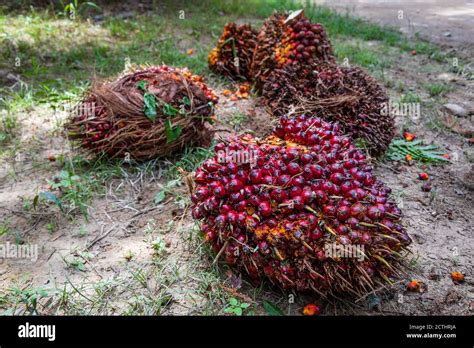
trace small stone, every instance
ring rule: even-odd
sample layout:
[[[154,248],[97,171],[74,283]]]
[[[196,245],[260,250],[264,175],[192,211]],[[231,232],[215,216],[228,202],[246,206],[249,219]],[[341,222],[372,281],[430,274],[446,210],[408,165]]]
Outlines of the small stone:
[[[450,37],[453,35],[449,32],[445,32],[444,35],[446,37]]]
[[[468,111],[460,105],[452,103],[448,103],[443,105],[447,111],[448,111],[454,115],[457,116],[462,117],[464,117],[468,116]]]

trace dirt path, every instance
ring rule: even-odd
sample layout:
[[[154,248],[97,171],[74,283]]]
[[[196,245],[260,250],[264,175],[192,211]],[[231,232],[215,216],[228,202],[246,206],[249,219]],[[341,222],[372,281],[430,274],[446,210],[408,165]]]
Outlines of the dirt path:
[[[351,14],[368,19],[379,24],[387,25],[398,28],[409,36],[418,33],[425,39],[462,52],[463,56],[472,58],[474,51],[474,39],[472,35],[474,31],[474,2],[470,0],[452,0],[448,1],[436,0],[396,0],[392,1],[380,0],[316,0],[317,4],[325,5],[342,13],[347,11]],[[399,11],[404,11],[401,17]]]

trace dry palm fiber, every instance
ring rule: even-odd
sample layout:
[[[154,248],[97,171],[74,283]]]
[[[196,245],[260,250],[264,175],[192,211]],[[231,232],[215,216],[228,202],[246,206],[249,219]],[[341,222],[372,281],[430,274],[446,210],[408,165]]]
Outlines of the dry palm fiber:
[[[70,118],[66,126],[69,138],[78,141],[82,147],[93,153],[103,153],[112,158],[129,158],[137,160],[143,160],[170,155],[186,146],[204,144],[210,141],[211,133],[208,126],[213,114],[217,98],[213,91],[207,87],[200,76],[192,75],[186,68],[182,69],[172,68],[164,65],[149,67],[127,73],[112,81],[95,84],[87,93]]]
[[[286,114],[290,115],[297,115],[303,113],[313,113],[329,121],[339,121],[343,131],[355,139],[361,140],[370,152],[375,155],[383,153],[387,148],[395,133],[394,121],[392,116],[384,112],[388,97],[385,91],[374,78],[358,67],[340,67],[332,63],[313,64],[311,68],[303,69],[293,66],[287,66],[273,71],[266,81],[262,92],[262,96],[274,115],[279,117]]]
[[[284,14],[276,13],[265,21],[257,37],[257,46],[255,50],[252,65],[252,74],[257,90],[260,90],[271,72],[275,69],[290,65],[301,68],[311,65],[316,62],[334,62],[334,57],[331,44],[325,31],[321,24],[317,23],[313,23],[305,17],[304,13],[301,9],[290,14],[286,13]]]
[[[250,67],[256,43],[257,32],[249,24],[237,25],[231,22],[226,25],[217,45],[209,54],[208,58],[209,68],[219,74],[235,79],[250,80]]]

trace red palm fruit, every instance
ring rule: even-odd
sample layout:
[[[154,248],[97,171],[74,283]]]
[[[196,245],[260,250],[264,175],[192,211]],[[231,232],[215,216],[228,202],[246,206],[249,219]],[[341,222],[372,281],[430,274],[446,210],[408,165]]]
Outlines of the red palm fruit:
[[[278,202],[282,202],[287,199],[288,199],[288,195],[286,191],[285,190],[280,188],[275,188],[277,189],[273,189],[270,194],[270,197]]]
[[[263,201],[265,202],[261,202],[258,206],[258,209],[261,215],[266,217],[271,215],[272,214],[272,210],[269,202],[267,201]]]
[[[288,175],[285,174],[280,176],[277,179],[277,184],[282,186],[286,186],[289,185],[290,181],[291,181],[291,177]]]
[[[302,193],[302,189],[300,187],[294,186],[292,188],[291,186],[290,192],[290,194],[289,192],[291,198],[293,198],[297,196],[300,196]]]
[[[368,208],[367,215],[370,219],[374,220],[380,218],[382,214],[380,210],[377,206],[372,206]]]
[[[300,174],[302,172],[301,168],[299,164],[295,162],[292,162],[287,165],[287,169],[289,174],[292,175]]]
[[[262,179],[262,174],[260,170],[256,169],[252,169],[250,172],[249,176],[251,181],[253,184],[257,184],[261,183]]]
[[[337,208],[336,215],[339,221],[344,221],[348,219],[350,215],[350,210],[348,206],[342,205]]]
[[[230,192],[238,192],[244,188],[243,184],[240,180],[236,179],[233,179],[229,182],[228,187]]]
[[[336,208],[334,206],[330,205],[325,205],[323,209],[324,213],[328,216],[335,216],[336,214]]]
[[[310,188],[306,188],[302,191],[301,196],[305,204],[311,203],[315,197],[315,195],[313,191]]]
[[[351,206],[351,215],[359,219],[363,219],[365,216],[367,210],[365,206],[363,204],[359,203],[355,203],[355,204]]]
[[[292,198],[292,199],[295,209],[300,210],[304,209],[304,200],[302,196],[296,196]]]

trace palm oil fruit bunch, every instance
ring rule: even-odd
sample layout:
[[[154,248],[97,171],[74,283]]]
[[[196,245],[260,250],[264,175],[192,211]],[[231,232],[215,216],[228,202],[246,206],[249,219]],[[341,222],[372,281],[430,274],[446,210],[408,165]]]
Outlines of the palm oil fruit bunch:
[[[303,69],[290,65],[277,69],[271,73],[263,87],[262,94],[264,100],[275,116],[290,115],[297,115],[301,113],[311,113],[322,117],[328,121],[337,121],[341,126],[343,133],[349,134],[354,140],[360,140],[373,156],[382,154],[388,147],[395,133],[395,125],[393,117],[385,111],[388,101],[388,97],[382,86],[373,78],[360,68],[356,67],[341,67],[331,62],[314,64]]]
[[[224,27],[224,31],[216,47],[208,54],[208,63],[211,70],[228,77],[235,79],[250,80],[250,67],[256,43],[257,32],[249,24],[237,25],[231,21]]]
[[[201,76],[191,74],[188,69],[176,69],[164,65],[143,68],[129,72],[112,81],[97,84],[88,90],[84,98],[71,114],[66,126],[68,136],[89,152],[106,155],[111,158],[125,158],[137,160],[145,160],[168,155],[186,146],[209,143],[212,137],[208,124],[213,121],[214,107],[218,100],[217,96],[204,82]]]
[[[192,216],[198,220],[206,241],[211,244],[218,257],[224,258],[227,263],[246,273],[255,281],[265,278],[286,289],[301,291],[313,291],[323,295],[339,293],[364,294],[396,278],[402,270],[403,254],[411,241],[400,221],[401,211],[390,198],[391,190],[376,178],[363,152],[355,147],[350,139],[342,134],[337,123],[328,123],[317,117],[301,115],[294,118],[282,117],[273,134],[262,141],[249,135],[235,136],[215,145],[216,155],[202,164],[195,174],[196,187],[191,198],[193,203]]]
[[[299,10],[288,14],[284,14],[276,13],[265,22],[257,38],[257,45],[252,66],[253,75],[258,91],[262,88],[263,84],[268,76],[274,69],[283,67],[289,65],[293,65],[300,68],[310,65],[316,62],[334,62],[334,57],[331,44],[324,29],[320,23],[313,23],[304,16],[303,10]]]
[[[283,33],[281,39],[276,48],[275,57],[278,67],[284,66],[288,64],[293,64],[299,66],[307,66],[319,61],[324,62],[334,61],[334,57],[331,44],[324,29],[320,23],[313,23],[308,19],[304,17],[303,12],[293,19],[288,19]]]

